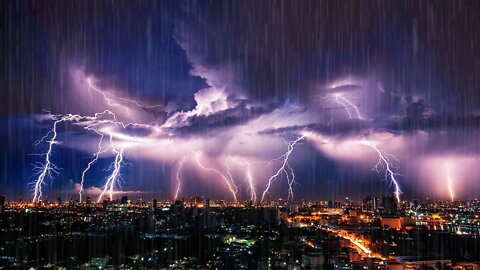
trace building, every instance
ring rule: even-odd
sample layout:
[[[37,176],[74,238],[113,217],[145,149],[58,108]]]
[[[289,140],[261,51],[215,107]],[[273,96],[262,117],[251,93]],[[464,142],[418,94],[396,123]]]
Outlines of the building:
[[[3,213],[5,209],[5,195],[0,195],[0,213]]]
[[[462,270],[480,270],[480,263],[470,262],[457,262],[455,268],[458,269],[458,268]]]
[[[401,219],[398,217],[383,217],[380,219],[381,225],[381,227],[385,228],[396,229],[398,230],[402,228]]]
[[[400,230],[401,228],[405,228],[414,227],[415,223],[414,219],[407,217],[381,217],[380,219],[381,227],[386,228],[384,227],[388,228]]]
[[[314,270],[315,269],[324,269],[325,263],[325,257],[322,253],[316,252],[310,252],[310,253],[303,255],[302,256],[302,263],[305,268]]]
[[[290,203],[289,208],[290,213],[298,213],[301,206],[301,204],[299,203]]]
[[[378,211],[378,198],[376,197],[366,196],[362,201],[362,211],[369,212],[375,212],[377,209]]]
[[[419,260],[417,261],[414,260],[410,261],[405,261],[404,264],[404,269],[407,270],[412,270],[423,269],[426,267],[431,268],[438,269],[437,266],[445,267],[446,266],[452,266],[452,264],[451,260]]]
[[[127,205],[128,203],[128,196],[122,196],[121,199],[120,204],[123,205]]]
[[[154,210],[154,212],[157,208],[157,203],[158,205],[157,199],[153,199],[152,204],[152,210]]]
[[[103,200],[102,207],[104,211],[107,210],[108,207],[110,202],[109,200]]]
[[[383,214],[388,215],[393,215],[397,213],[397,202],[395,197],[393,196],[384,196],[382,200]]]

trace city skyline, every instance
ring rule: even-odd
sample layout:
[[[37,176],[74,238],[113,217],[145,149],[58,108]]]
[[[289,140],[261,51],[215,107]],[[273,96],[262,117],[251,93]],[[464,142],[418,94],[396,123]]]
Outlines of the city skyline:
[[[250,202],[242,203],[193,197],[178,201],[147,201],[140,198],[130,201],[126,195],[119,200],[105,200],[99,203],[88,200],[83,202],[58,200],[54,202],[33,203],[29,202],[5,202],[0,195],[0,215],[2,243],[0,265],[49,268],[88,269],[196,269],[321,269],[348,270],[371,269],[420,270],[424,269],[437,270],[445,269],[472,270],[478,269],[479,248],[478,239],[480,232],[479,200],[461,201],[403,201],[399,204],[394,196],[384,197],[381,201],[371,196],[364,197],[361,202],[349,200],[339,201],[292,202],[278,200],[257,205]],[[105,239],[113,241],[114,245],[103,245]],[[58,250],[67,241],[69,248]]]

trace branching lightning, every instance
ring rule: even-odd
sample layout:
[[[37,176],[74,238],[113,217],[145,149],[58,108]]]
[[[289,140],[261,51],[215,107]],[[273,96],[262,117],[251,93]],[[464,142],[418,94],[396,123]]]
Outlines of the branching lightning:
[[[115,158],[111,165],[112,173],[108,176],[102,192],[97,200],[100,201],[107,192],[112,199],[114,189],[121,177],[120,172],[124,161],[123,154],[127,144],[122,144],[118,147],[115,146],[114,139],[114,135],[120,139],[137,139],[133,137],[123,136],[115,132],[111,129],[101,128],[102,125],[111,125],[125,129],[128,126],[132,126],[159,129],[151,125],[146,124],[130,123],[125,124],[117,120],[115,114],[108,109],[101,113],[97,113],[93,116],[82,116],[77,114],[57,115],[50,115],[54,123],[52,129],[38,141],[34,143],[37,145],[43,142],[48,142],[48,149],[46,153],[39,155],[45,157],[44,162],[35,165],[34,170],[38,176],[34,182],[34,191],[33,202],[38,202],[42,196],[42,190],[46,177],[51,177],[53,173],[57,173],[58,169],[51,161],[53,145],[58,144],[57,137],[57,125],[63,122],[83,122],[87,124],[84,129],[94,132],[100,136],[96,152],[95,152],[85,168],[82,172],[80,183],[80,188],[78,192],[80,203],[82,200],[82,195],[86,175],[91,168],[98,160],[101,154],[111,149],[115,156]],[[117,102],[119,100],[131,103],[140,108],[145,109],[151,109],[162,105],[145,106],[134,100],[123,98],[118,98],[96,87],[90,78],[87,78],[88,88],[89,93],[93,90],[101,95],[108,106],[126,108],[127,115],[129,112],[128,108]],[[103,147],[105,134],[109,136],[110,147]],[[107,115],[111,117],[110,119],[104,119]],[[51,136],[50,140],[46,141],[49,136]]]
[[[85,176],[92,166],[98,159],[100,155],[102,152],[103,134],[99,133],[97,133],[101,136],[99,140],[97,153],[96,151],[93,156],[82,173],[81,178],[79,193],[79,201],[81,204],[82,200],[82,193],[84,188]]]
[[[100,89],[94,85],[91,78],[87,78],[88,88],[88,90],[89,94],[91,90],[93,90],[101,95],[106,102],[110,107],[122,106],[122,104],[116,102],[115,99],[130,103],[140,108],[148,110],[151,109],[158,107],[162,107],[164,106],[160,104],[152,105],[144,105],[137,101],[132,99],[124,98],[118,98],[111,94]],[[127,107],[126,110],[127,114],[129,114],[129,111]]]
[[[353,109],[353,111],[358,118],[359,120],[363,119],[361,115],[360,114],[358,107],[351,102],[342,95],[338,93],[337,93],[335,94],[334,94],[336,102],[344,107],[349,116],[350,119],[354,118],[353,117],[353,115],[350,109]]]
[[[237,194],[238,192],[238,186],[236,185],[230,170],[230,167],[228,163],[228,160],[226,160],[225,163],[226,170],[228,177],[229,180],[232,186],[234,193]]]
[[[59,143],[56,141],[57,135],[57,131],[56,129],[58,124],[64,120],[60,119],[55,121],[51,131],[47,133],[47,135],[43,137],[41,141],[42,141],[50,134],[54,134],[49,141],[47,141],[48,145],[48,149],[45,154],[45,162],[34,169],[39,172],[38,176],[34,183],[34,193],[33,202],[35,203],[39,202],[42,196],[42,187],[47,176],[51,177],[52,172],[56,173],[58,168],[51,161],[51,157],[53,145]]]
[[[257,197],[254,183],[252,175],[251,166],[249,162],[245,161],[243,161],[243,164],[245,168],[245,172],[247,181],[249,185],[250,195],[250,200],[255,203],[257,201]]]
[[[286,176],[288,187],[288,197],[286,197],[290,200],[293,200],[294,195],[293,190],[293,185],[295,182],[295,174],[289,163],[287,161],[286,165],[288,169],[289,170],[284,170],[284,172]],[[291,171],[290,172],[290,176],[289,177],[288,171]]]
[[[177,170],[176,174],[177,186],[174,196],[174,201],[176,201],[178,197],[179,193],[181,189],[181,185],[182,181],[181,176],[181,171],[187,159],[187,157],[183,157],[181,161],[178,163]]]
[[[95,162],[98,161],[99,156],[111,147],[116,157],[113,166],[114,169],[112,173],[108,178],[107,182],[104,187],[104,191],[100,197],[108,190],[111,195],[114,187],[119,175],[120,170],[123,160],[123,151],[125,147],[123,145],[120,150],[116,150],[114,146],[113,137],[112,133],[104,130],[101,130],[97,127],[102,124],[111,124],[125,128],[126,125],[116,120],[115,114],[108,110],[103,111],[105,112],[97,113],[93,116],[83,116],[76,114],[68,114],[63,116],[59,115],[50,115],[54,122],[52,129],[40,140],[36,142],[36,145],[40,144],[41,142],[48,142],[48,147],[47,152],[40,155],[45,157],[44,163],[39,163],[33,170],[37,172],[38,176],[34,183],[34,193],[33,202],[39,202],[42,196],[42,187],[47,176],[50,177],[52,173],[56,173],[59,169],[51,161],[53,145],[61,143],[57,141],[57,128],[59,123],[66,122],[79,122],[92,123],[83,128],[94,132],[100,136],[97,150],[82,173],[81,177],[79,195],[80,201],[82,201],[82,194],[85,177],[87,173]],[[110,147],[103,149],[103,139],[106,132],[110,138]],[[50,134],[52,136],[50,140],[46,141],[46,140]],[[110,116],[112,119],[106,119],[105,116]]]
[[[77,114],[70,114],[63,116],[53,115],[49,113],[51,118],[54,122],[52,129],[40,140],[35,143],[35,146],[45,141],[49,144],[46,153],[40,155],[45,157],[44,163],[39,163],[35,166],[34,170],[38,176],[34,182],[34,191],[33,202],[35,203],[39,202],[42,196],[42,187],[45,183],[45,179],[47,176],[51,178],[53,173],[58,173],[58,167],[52,163],[51,158],[52,153],[53,149],[53,145],[59,144],[60,142],[56,140],[58,135],[57,131],[57,127],[59,123],[65,122],[78,121],[82,120],[91,121],[96,119],[99,115],[107,113],[106,111],[91,117],[81,116]],[[52,135],[49,141],[46,141],[49,135]]]
[[[208,167],[206,167],[201,163],[200,158],[202,154],[200,153],[202,152],[196,152],[195,155],[195,159],[198,166],[199,167],[204,170],[207,171],[213,172],[219,176],[223,179],[232,195],[233,198],[235,202],[238,202],[236,193],[237,189],[237,188],[230,180],[230,179],[223,174],[218,170],[214,168]]]
[[[121,106],[121,104],[119,104],[113,101],[113,99],[109,97],[111,95],[107,93],[106,93],[95,86],[92,81],[91,78],[87,78],[88,87],[87,91],[93,90],[103,96],[104,100],[106,101],[108,105],[112,107],[117,106]]]
[[[273,181],[283,173],[287,176],[287,182],[289,186],[288,195],[288,199],[293,199],[293,191],[292,186],[295,181],[295,175],[289,164],[289,158],[294,149],[295,145],[306,137],[303,135],[296,138],[295,140],[288,142],[287,151],[283,155],[273,160],[283,160],[280,168],[268,179],[266,187],[262,194],[260,202],[264,201],[265,197],[269,190]]]
[[[378,147],[378,142],[366,140],[362,140],[357,143],[370,147],[377,153],[378,157],[378,161],[373,168],[376,172],[380,173],[380,170],[384,169],[384,179],[389,181],[394,187],[394,193],[397,201],[400,202],[400,196],[402,192],[399,183],[397,179],[398,173],[394,172],[392,164],[391,159],[397,159],[393,155],[386,153]]]
[[[121,176],[120,172],[123,162],[123,154],[125,147],[126,146],[121,146],[119,150],[115,149],[115,147],[113,147],[113,141],[111,137],[110,136],[110,141],[112,146],[112,150],[115,154],[115,158],[113,162],[112,161],[113,170],[111,174],[107,179],[102,192],[98,198],[97,202],[101,202],[102,199],[104,195],[108,192],[110,198],[112,199],[113,197],[113,193],[115,185],[116,185],[121,178]]]
[[[124,164],[124,151],[133,145],[156,142],[155,138],[138,136],[118,131],[121,129],[125,131],[128,127],[139,127],[148,129],[154,135],[168,136],[167,144],[169,145],[173,130],[176,126],[171,125],[171,121],[166,120],[163,125],[153,125],[137,123],[122,123],[111,110],[106,110],[101,113],[97,113],[93,116],[83,116],[75,114],[59,115],[50,115],[54,123],[52,129],[35,144],[48,143],[48,150],[41,155],[45,160],[34,168],[37,175],[34,185],[34,192],[33,201],[38,202],[42,196],[42,187],[48,177],[52,178],[52,173],[57,173],[59,169],[52,162],[52,150],[54,145],[58,144],[57,129],[60,123],[67,122],[76,122],[86,130],[96,133],[99,137],[96,149],[82,173],[78,192],[81,203],[86,178],[93,165],[108,151],[112,151],[114,158],[109,168],[109,172],[97,201],[100,202],[107,194],[111,198],[122,179],[121,170]],[[269,178],[259,201],[262,203],[269,192],[272,184],[280,177],[285,177],[288,185],[288,199],[293,201],[294,195],[293,186],[296,182],[296,175],[289,162],[292,153],[295,148],[306,136],[301,134],[291,141],[286,141],[286,152],[271,161],[281,165]],[[378,172],[384,170],[384,178],[394,186],[396,199],[400,201],[401,190],[397,179],[398,175],[391,162],[395,157],[386,153],[378,147],[378,142],[363,140],[357,142],[371,148],[378,154],[378,161],[372,169]],[[236,202],[239,189],[233,177],[238,175],[237,167],[233,167],[233,176],[227,159],[224,164],[226,170],[216,166],[222,162],[210,166],[206,159],[202,159],[202,152],[193,152],[196,165],[204,171],[215,174],[223,181]],[[137,107],[146,110],[161,106],[161,105],[146,106],[134,100],[115,96],[107,91],[100,90],[89,77],[87,78],[89,94],[92,90],[103,99],[103,105],[113,110],[114,106],[123,110],[130,114],[129,108]],[[250,201],[257,202],[257,194],[251,164],[248,160],[241,160],[236,165],[244,168],[245,179],[248,184]],[[357,106],[341,94],[334,93],[335,101],[345,109],[350,119],[363,119]],[[173,198],[177,200],[182,188],[182,170],[189,157],[185,156],[177,163],[176,174],[177,185]],[[453,189],[450,171],[447,171],[448,188],[453,201]]]

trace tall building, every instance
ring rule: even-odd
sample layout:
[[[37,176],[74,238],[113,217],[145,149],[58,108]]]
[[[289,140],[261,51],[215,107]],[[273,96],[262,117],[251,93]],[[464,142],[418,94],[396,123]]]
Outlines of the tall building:
[[[103,210],[107,210],[109,203],[110,205],[110,200],[104,200],[102,204]]]
[[[127,205],[128,203],[128,197],[126,196],[122,196],[121,199],[120,204],[123,205]]]
[[[375,212],[377,209],[378,211],[378,198],[376,197],[366,196],[362,201],[362,210],[368,212]]]
[[[338,201],[330,201],[332,200],[328,201],[328,205],[327,203],[328,208],[340,208],[342,207],[342,203]]]
[[[395,197],[393,196],[384,196],[382,200],[383,213],[388,215],[392,215],[396,213],[397,211],[397,202]]]
[[[0,213],[3,213],[5,209],[5,195],[0,195]]]
[[[153,199],[152,204],[152,209],[155,211],[157,208],[157,203],[158,205],[157,200],[158,199]]]

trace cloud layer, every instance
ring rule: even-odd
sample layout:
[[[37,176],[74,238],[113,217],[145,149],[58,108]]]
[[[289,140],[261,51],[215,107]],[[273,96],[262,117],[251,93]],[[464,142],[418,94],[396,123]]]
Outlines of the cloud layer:
[[[53,159],[62,164],[62,157],[72,158],[68,168],[57,178],[71,178],[78,184],[85,164],[99,150],[99,139],[103,139],[98,161],[87,176],[85,189],[103,186],[114,171],[110,165],[121,149],[126,162],[134,164],[122,167],[123,187],[131,190],[152,187],[165,198],[177,193],[179,176],[183,182],[181,195],[200,193],[213,197],[251,199],[253,189],[259,194],[264,191],[269,180],[282,166],[291,141],[304,136],[292,151],[289,161],[269,192],[272,198],[288,196],[290,186],[299,197],[338,196],[353,190],[361,183],[374,183],[384,178],[383,173],[370,170],[379,161],[373,145],[390,156],[405,197],[434,196],[448,199],[451,193],[444,190],[448,173],[442,169],[448,162],[456,198],[473,197],[480,191],[478,176],[472,168],[478,161],[480,120],[479,68],[480,37],[474,26],[479,24],[479,4],[470,4],[461,10],[453,3],[430,1],[412,4],[402,1],[384,3],[351,1],[306,1],[299,4],[272,0],[259,2],[251,1],[202,3],[177,1],[158,4],[143,2],[123,4],[81,2],[75,7],[62,3],[36,5],[27,1],[20,4],[22,8],[9,4],[6,22],[14,34],[28,31],[33,35],[5,35],[6,44],[19,44],[5,57],[8,68],[1,80],[6,80],[7,91],[0,112],[9,118],[5,126],[12,131],[19,115],[35,115],[28,125],[20,124],[22,131],[2,134],[9,146],[3,153],[6,178],[16,178],[19,166],[26,167],[25,152],[43,152],[51,135],[37,148],[31,149],[32,142],[47,134],[54,121],[71,114],[85,116],[58,122],[58,136],[53,144]],[[392,194],[393,188],[388,180],[381,190],[375,189],[374,193]],[[55,116],[40,117],[43,108],[49,110]],[[40,156],[29,156],[32,162],[44,162]],[[330,187],[328,183],[339,183],[342,192]],[[17,142],[15,134],[31,133]]]

